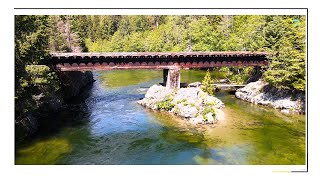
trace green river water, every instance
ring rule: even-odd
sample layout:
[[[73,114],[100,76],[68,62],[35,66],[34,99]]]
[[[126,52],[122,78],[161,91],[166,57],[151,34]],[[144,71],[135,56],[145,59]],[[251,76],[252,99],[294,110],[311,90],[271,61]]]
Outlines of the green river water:
[[[220,122],[214,127],[205,126],[201,127],[195,127],[170,114],[148,110],[136,103],[146,92],[146,88],[162,81],[162,71],[140,70],[121,71],[114,71],[94,72],[95,81],[92,87],[88,90],[86,102],[79,102],[62,112],[54,115],[36,136],[22,144],[16,145],[15,164],[217,164],[222,165],[226,164],[293,165],[305,165],[305,115],[290,115],[284,114],[277,110],[262,106],[251,104],[235,98],[234,95],[223,92],[219,92],[215,95],[225,103],[225,120]],[[205,76],[205,71],[187,70],[182,72],[181,82],[191,82],[200,81]],[[213,72],[214,79],[223,78],[223,74]]]

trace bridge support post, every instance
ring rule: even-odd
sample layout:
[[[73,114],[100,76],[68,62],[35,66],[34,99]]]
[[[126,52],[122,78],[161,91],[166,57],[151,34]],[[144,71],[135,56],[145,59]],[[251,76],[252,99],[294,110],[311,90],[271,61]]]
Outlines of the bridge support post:
[[[163,86],[166,86],[167,82],[168,75],[169,69],[163,69]]]
[[[164,69],[163,72],[163,83],[166,87],[167,88],[169,89],[180,88],[180,68],[176,67],[175,68],[169,69]]]

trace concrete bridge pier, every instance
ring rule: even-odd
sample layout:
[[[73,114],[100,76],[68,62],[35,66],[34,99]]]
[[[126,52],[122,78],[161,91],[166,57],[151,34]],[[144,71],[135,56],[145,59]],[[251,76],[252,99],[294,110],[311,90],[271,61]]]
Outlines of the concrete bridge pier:
[[[178,67],[173,67],[175,68],[165,69],[163,71],[163,85],[168,89],[180,88],[180,68]]]

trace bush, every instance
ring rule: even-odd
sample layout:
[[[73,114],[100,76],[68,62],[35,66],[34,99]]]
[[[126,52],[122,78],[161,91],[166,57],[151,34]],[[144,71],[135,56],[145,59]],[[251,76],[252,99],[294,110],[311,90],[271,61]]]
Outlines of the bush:
[[[166,101],[158,102],[157,104],[157,108],[158,110],[162,109],[168,111],[172,110],[174,106],[175,106],[172,102],[173,99],[170,97],[168,97],[164,100]]]

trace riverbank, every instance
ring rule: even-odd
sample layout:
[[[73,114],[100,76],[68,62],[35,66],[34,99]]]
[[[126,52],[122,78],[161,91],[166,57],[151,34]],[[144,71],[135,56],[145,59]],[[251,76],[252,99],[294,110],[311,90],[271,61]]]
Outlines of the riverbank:
[[[171,89],[158,85],[152,85],[147,92],[144,99],[138,101],[138,103],[145,107],[155,110],[166,111],[174,114],[178,116],[183,118],[189,122],[193,124],[213,124],[219,121],[224,119],[224,114],[222,110],[224,106],[223,102],[217,98],[209,95],[205,92],[202,91],[199,87],[195,87],[181,88],[177,90]]]
[[[56,80],[56,84],[59,84],[61,91],[49,91],[45,88],[42,88],[36,95],[32,95],[32,99],[31,100],[35,105],[32,110],[18,117],[16,113],[15,128],[15,138],[17,143],[21,142],[38,132],[41,128],[41,126],[46,125],[48,120],[52,116],[54,116],[68,106],[68,102],[77,97],[81,100],[86,97],[80,97],[81,91],[90,84],[94,81],[92,72],[60,72],[58,75],[59,79]],[[29,100],[25,100],[26,102]]]
[[[275,88],[271,86],[266,82],[259,80],[260,81],[253,82],[248,84],[244,87],[237,90],[235,94],[236,97],[251,103],[256,104],[265,105],[273,108],[278,109],[285,113],[305,113],[305,94],[302,92],[296,92],[288,90],[280,90]]]

